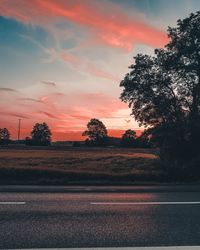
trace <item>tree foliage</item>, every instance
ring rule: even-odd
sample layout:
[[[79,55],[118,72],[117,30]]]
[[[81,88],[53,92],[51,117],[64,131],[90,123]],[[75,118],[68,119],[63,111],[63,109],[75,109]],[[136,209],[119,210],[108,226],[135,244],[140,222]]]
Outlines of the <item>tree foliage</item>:
[[[126,130],[124,134],[122,136],[121,141],[121,145],[125,147],[134,147],[138,145],[136,145],[137,139],[136,132],[133,130],[129,129],[127,130]]]
[[[200,11],[182,20],[177,20],[177,27],[173,28],[169,27],[168,32],[169,42],[164,49],[156,49],[153,56],[139,54],[134,58],[134,62],[130,67],[130,71],[121,82],[120,85],[123,89],[120,99],[128,104],[132,111],[131,113],[140,124],[148,128],[152,135],[152,139],[156,145],[160,147],[161,158],[168,162],[179,162],[189,161],[194,157],[198,156],[200,144]]]
[[[8,129],[6,128],[0,128],[0,144],[4,144],[4,145],[9,143],[10,139],[10,133]]]
[[[143,148],[149,148],[153,146],[152,144],[151,135],[150,131],[147,129],[145,129],[141,134],[141,135],[137,137],[137,146]]]
[[[95,145],[99,146],[104,145],[106,144],[107,134],[107,130],[104,124],[99,120],[94,118],[90,120],[87,125],[87,130],[83,132],[82,136],[86,136],[89,138],[86,141],[87,144],[91,145]]]
[[[37,123],[35,124],[31,133],[32,140],[31,140],[29,144],[38,145],[49,145],[51,142],[51,135],[52,135],[50,130],[47,124],[45,122],[43,123]]]

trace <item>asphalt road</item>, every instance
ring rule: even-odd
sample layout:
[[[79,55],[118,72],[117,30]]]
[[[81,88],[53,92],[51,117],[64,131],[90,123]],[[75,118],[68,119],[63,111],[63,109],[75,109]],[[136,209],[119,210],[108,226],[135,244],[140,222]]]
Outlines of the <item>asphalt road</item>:
[[[106,193],[106,186],[102,192],[94,190],[90,187],[84,189],[82,193],[79,187],[77,192],[70,191],[49,193],[47,191],[43,192],[4,192],[0,192],[0,249],[44,248],[87,247],[122,247],[145,246],[200,246],[200,190],[186,186],[182,189],[170,188],[157,187],[156,190],[149,188],[149,190],[141,187],[136,191],[128,191],[124,188],[120,191],[110,187]]]

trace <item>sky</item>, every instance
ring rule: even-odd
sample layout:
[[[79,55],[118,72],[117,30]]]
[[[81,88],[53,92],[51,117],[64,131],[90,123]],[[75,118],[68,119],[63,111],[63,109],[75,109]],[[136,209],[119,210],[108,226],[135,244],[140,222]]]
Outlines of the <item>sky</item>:
[[[120,82],[129,71],[128,67],[134,62],[133,57],[139,53],[152,54],[155,48],[162,48],[168,42],[167,31],[168,26],[176,26],[177,19],[183,18],[194,12],[200,10],[200,0],[194,0],[54,0],[0,0],[0,118],[0,128],[6,127],[10,130],[12,139],[17,139],[18,119],[21,119],[21,138],[28,137],[33,126],[36,122],[47,122],[53,134],[53,140],[83,140],[82,133],[86,128],[87,122],[92,118],[100,119],[106,126],[110,136],[120,136],[127,129],[141,130],[136,121],[130,115],[131,111],[126,104],[121,102],[119,97],[122,90],[119,86]]]

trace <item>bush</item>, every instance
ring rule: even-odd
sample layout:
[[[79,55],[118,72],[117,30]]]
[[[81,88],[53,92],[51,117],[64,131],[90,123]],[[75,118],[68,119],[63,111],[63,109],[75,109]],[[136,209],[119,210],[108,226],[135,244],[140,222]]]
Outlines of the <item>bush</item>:
[[[51,145],[51,142],[47,140],[43,141],[34,140],[29,138],[26,138],[25,143],[27,146],[47,146]]]
[[[72,143],[72,146],[75,147],[80,147],[81,146],[80,142],[75,141],[75,142]]]

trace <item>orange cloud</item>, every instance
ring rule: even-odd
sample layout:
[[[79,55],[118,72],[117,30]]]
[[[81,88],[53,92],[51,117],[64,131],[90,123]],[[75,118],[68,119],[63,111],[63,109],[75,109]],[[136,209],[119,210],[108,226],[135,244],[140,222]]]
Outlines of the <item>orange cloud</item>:
[[[54,102],[55,96],[53,92],[47,96],[45,96],[45,100],[48,100],[48,105],[43,105],[38,112],[38,107],[39,103],[35,101],[40,99],[30,99],[31,103],[31,106],[26,106],[28,105],[21,106],[21,102],[26,102],[28,98],[21,98],[19,104],[20,106],[15,105],[15,111],[10,106],[10,110],[5,110],[0,112],[0,114],[2,117],[1,126],[7,127],[11,130],[12,138],[16,138],[17,118],[22,118],[22,129],[21,138],[25,138],[25,137],[30,135],[30,132],[33,126],[36,122],[41,122],[45,121],[49,126],[52,130],[53,134],[53,140],[84,140],[81,135],[85,129],[88,121],[92,118],[102,119],[106,117],[111,118],[113,113],[127,106],[118,100],[110,96],[106,95],[102,93],[80,93],[65,95],[62,102],[52,105],[53,100]],[[66,99],[70,104],[69,106],[65,101]],[[20,108],[21,112],[16,112]],[[10,126],[14,124],[16,126]]]
[[[104,1],[90,0],[74,0],[76,1],[68,0],[33,0],[29,1],[25,0],[1,0],[0,11],[1,15],[13,18],[22,22],[27,23],[43,25],[48,26],[55,23],[59,19],[65,19],[78,25],[87,28],[94,36],[97,42],[127,50],[131,50],[135,43],[140,43],[149,45],[155,47],[162,47],[166,44],[168,39],[166,33],[148,24],[134,11],[130,17],[130,13],[121,8],[116,4]]]

